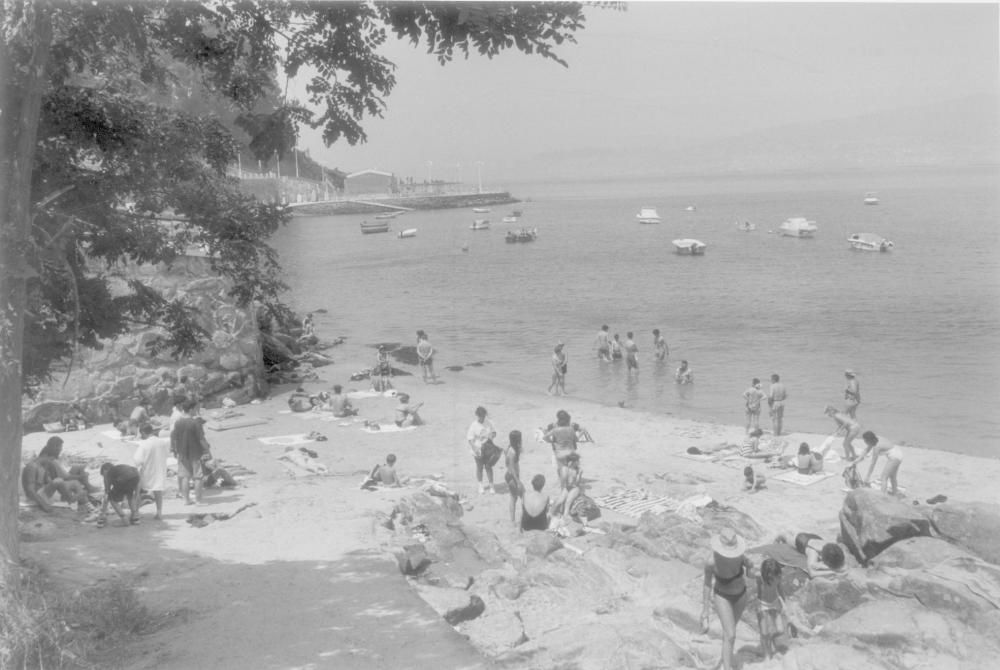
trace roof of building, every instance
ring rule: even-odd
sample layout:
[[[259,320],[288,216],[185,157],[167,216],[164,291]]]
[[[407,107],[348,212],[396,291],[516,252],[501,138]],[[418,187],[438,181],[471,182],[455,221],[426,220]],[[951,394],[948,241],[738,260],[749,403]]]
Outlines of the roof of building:
[[[394,175],[391,173],[377,170],[373,169],[367,169],[346,175],[345,179],[349,179],[366,175],[374,175],[387,177],[391,177]]]

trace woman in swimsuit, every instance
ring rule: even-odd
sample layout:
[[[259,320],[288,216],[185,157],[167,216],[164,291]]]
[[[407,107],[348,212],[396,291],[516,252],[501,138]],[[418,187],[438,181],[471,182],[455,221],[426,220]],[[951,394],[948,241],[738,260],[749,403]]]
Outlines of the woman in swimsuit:
[[[533,491],[526,492],[522,500],[521,530],[547,530],[549,525],[548,513],[551,500],[542,491],[546,481],[544,475],[538,474],[533,477],[531,481]]]
[[[880,455],[885,455],[887,460],[882,473],[881,490],[886,494],[888,485],[891,481],[893,495],[899,495],[897,475],[903,456],[900,446],[887,443],[880,443],[878,438],[871,430],[863,433],[862,438],[866,445],[865,451],[858,458],[851,462],[850,466],[855,465],[862,460],[871,452],[872,460],[867,474],[864,480],[865,486],[869,485],[876,463]]]
[[[567,355],[564,351],[564,344],[560,342],[555,346],[552,358],[552,380],[548,389],[548,394],[562,395],[566,395],[565,382],[565,377],[568,367],[568,359]]]
[[[620,341],[620,337],[617,333],[613,336],[613,339],[610,343],[611,360],[620,360],[623,358],[622,349],[622,345]]]
[[[505,462],[506,468],[505,479],[510,497],[510,517],[512,523],[516,523],[516,511],[517,501],[524,497],[524,487],[520,480],[519,463],[522,447],[522,436],[520,431],[514,430],[509,433],[509,446],[505,454]]]
[[[747,604],[748,598],[746,580],[753,566],[745,555],[746,545],[745,540],[732,529],[726,528],[713,538],[711,543],[713,554],[710,560],[706,562],[704,573],[704,597],[701,621],[703,632],[707,632],[709,623],[709,606],[713,601],[723,629],[723,636],[721,665],[723,670],[732,670],[736,627]]]
[[[556,425],[544,434],[543,440],[551,444],[555,463],[557,470],[564,464],[568,456],[577,451],[577,432],[572,424],[571,417],[565,410],[559,410],[556,415],[557,419]]]
[[[843,443],[845,458],[853,460],[857,457],[852,443],[861,433],[861,427],[859,423],[851,417],[846,414],[839,412],[832,404],[825,407],[825,413],[837,423],[839,433],[840,430],[846,431]]]

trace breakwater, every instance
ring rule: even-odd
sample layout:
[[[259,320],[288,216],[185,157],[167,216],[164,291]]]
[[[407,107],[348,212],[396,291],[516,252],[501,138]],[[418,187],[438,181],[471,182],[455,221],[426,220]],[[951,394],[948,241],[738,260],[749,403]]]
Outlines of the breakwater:
[[[457,194],[414,195],[391,197],[369,197],[361,196],[352,200],[345,199],[292,204],[294,214],[298,216],[318,216],[379,213],[402,209],[413,210],[427,210],[481,207],[521,202],[506,191]]]

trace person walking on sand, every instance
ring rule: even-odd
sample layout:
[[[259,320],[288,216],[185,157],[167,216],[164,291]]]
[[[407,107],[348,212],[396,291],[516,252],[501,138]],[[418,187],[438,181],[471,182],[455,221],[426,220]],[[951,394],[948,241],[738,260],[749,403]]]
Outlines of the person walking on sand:
[[[551,362],[552,366],[552,380],[547,392],[551,395],[566,395],[565,382],[565,377],[568,370],[568,355],[564,352],[564,343],[560,342],[555,347]]]
[[[655,329],[652,331],[654,338],[654,356],[657,361],[664,361],[668,355],[668,347],[665,338],[660,333],[660,329]]]
[[[703,607],[701,618],[702,633],[708,632],[710,607],[713,603],[722,627],[722,647],[721,664],[722,670],[732,670],[734,666],[733,662],[736,628],[749,599],[746,579],[750,577],[753,565],[745,555],[746,541],[731,528],[724,528],[711,539],[712,557],[705,563],[704,572]]]
[[[159,521],[162,517],[163,495],[167,477],[167,459],[170,448],[170,439],[155,436],[151,424],[145,423],[139,427],[140,439],[134,455],[134,462],[140,473],[142,489],[152,493],[154,499],[156,512],[154,519]]]
[[[499,458],[499,448],[492,442],[496,435],[496,430],[493,424],[487,417],[487,410],[480,405],[475,411],[476,418],[470,426],[467,432],[467,440],[476,464],[476,478],[479,485],[480,493],[494,492],[493,466]],[[483,485],[483,473],[485,469],[489,486]]]
[[[426,331],[420,330],[417,333],[418,340],[416,349],[423,377],[423,381],[427,384],[429,375],[431,381],[436,383],[437,380],[433,365],[433,357],[436,352],[433,346],[429,341]]]
[[[866,431],[862,434],[862,438],[867,447],[860,456],[849,463],[849,468],[856,465],[871,453],[872,457],[869,468],[863,482],[866,486],[870,485],[871,477],[879,456],[885,455],[886,461],[881,477],[881,491],[886,494],[890,482],[892,486],[891,495],[899,495],[899,489],[897,479],[897,474],[903,457],[903,453],[900,447],[887,442],[880,442],[879,438],[871,431]]]
[[[509,445],[505,453],[505,464],[506,470],[504,478],[507,485],[510,498],[510,516],[512,524],[517,524],[516,517],[517,502],[524,499],[525,492],[520,477],[520,457],[522,449],[522,433],[518,430],[512,430],[509,435]]]
[[[753,430],[759,429],[759,421],[761,409],[761,403],[765,396],[761,388],[761,380],[753,377],[750,387],[744,391],[743,396],[745,400],[746,434],[749,434]]]
[[[626,356],[626,363],[628,372],[630,375],[633,369],[637,374],[639,368],[637,355],[639,350],[634,340],[634,335],[631,331],[627,333],[624,348]]]
[[[203,463],[202,458],[208,455],[210,451],[201,420],[196,414],[198,404],[194,399],[188,399],[184,406],[184,416],[175,422],[171,435],[171,450],[177,458],[178,473],[180,480],[180,492],[187,505],[202,503]],[[193,502],[190,497],[192,481],[195,495]]]
[[[785,402],[787,398],[787,392],[783,383],[780,382],[780,376],[775,373],[770,376],[771,382],[767,396],[770,416],[772,423],[772,431],[775,438],[781,434],[783,427],[783,417]]]
[[[611,361],[611,343],[608,325],[603,325],[596,335],[594,346],[597,352],[598,359],[602,361]]]
[[[838,428],[837,432],[844,431],[845,435],[843,443],[845,458],[853,460],[857,457],[852,443],[861,433],[861,426],[854,418],[844,413],[838,412],[834,406],[828,405],[825,409],[825,414],[834,420]],[[826,448],[821,450],[824,454],[829,448],[829,444]]]
[[[856,410],[861,401],[860,390],[860,386],[854,371],[849,369],[844,372],[847,382],[844,390],[845,402],[844,412],[852,419],[856,419]]]

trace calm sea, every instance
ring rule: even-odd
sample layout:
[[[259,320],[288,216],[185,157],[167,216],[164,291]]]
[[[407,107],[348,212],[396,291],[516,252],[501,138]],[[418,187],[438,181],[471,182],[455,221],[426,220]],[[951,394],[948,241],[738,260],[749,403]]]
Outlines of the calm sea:
[[[567,388],[574,396],[690,418],[742,424],[742,393],[752,378],[779,373],[789,389],[786,428],[827,433],[833,425],[821,412],[826,403],[842,404],[845,367],[858,371],[863,400],[858,416],[864,426],[893,439],[920,446],[983,456],[997,455],[1000,416],[1000,173],[986,168],[947,172],[918,170],[884,173],[508,184],[524,213],[519,225],[499,222],[512,207],[496,207],[488,216],[461,209],[407,213],[393,222],[393,229],[418,228],[416,238],[359,234],[360,216],[297,218],[275,238],[293,293],[292,304],[300,310],[329,309],[317,318],[318,330],[363,342],[400,341],[411,345],[416,329],[425,328],[439,351],[438,366],[492,360],[484,370],[506,383],[545,390],[553,344],[565,340],[570,359]],[[592,351],[593,338],[603,322],[620,335],[634,330],[640,350],[641,373],[630,381],[621,365],[598,363]],[[852,232],[875,232],[896,242],[889,254],[851,251],[845,239]],[[795,239],[768,233],[790,216],[806,216],[820,227],[815,239]],[[675,256],[671,239],[697,237],[708,245],[705,257]],[[535,243],[506,245],[503,232],[518,225],[538,227]],[[651,329],[663,331],[671,351],[666,366],[653,363]],[[697,379],[692,387],[677,387],[671,374],[681,358],[689,360]],[[640,226],[634,217],[640,206],[656,206],[664,222]],[[471,231],[472,220],[490,216],[491,230]],[[876,191],[882,203],[871,207],[861,203],[866,191]],[[736,220],[755,222],[756,232],[739,232]]]

